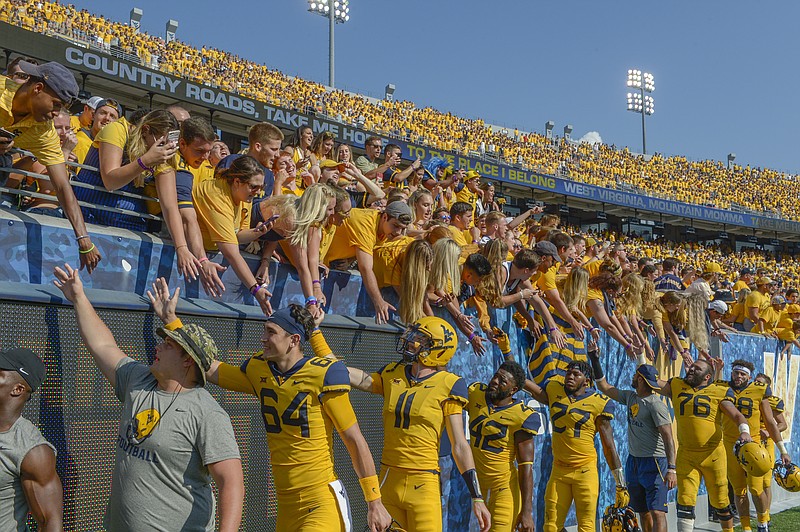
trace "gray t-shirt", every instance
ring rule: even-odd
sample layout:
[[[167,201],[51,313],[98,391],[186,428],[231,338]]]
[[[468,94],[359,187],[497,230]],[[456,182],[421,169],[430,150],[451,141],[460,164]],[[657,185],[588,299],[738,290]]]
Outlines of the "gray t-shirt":
[[[26,523],[29,507],[20,479],[21,465],[26,455],[34,448],[40,445],[46,445],[57,451],[42,435],[38,428],[26,418],[19,417],[8,431],[0,432],[0,532],[25,532],[29,530]]]
[[[107,531],[214,531],[215,505],[208,464],[240,457],[229,416],[204,388],[198,387],[175,394],[160,391],[148,367],[127,357],[117,366],[115,392],[123,406],[116,445],[116,455],[111,494],[104,522]]]
[[[655,394],[642,398],[633,391],[629,390],[619,390],[619,402],[627,407],[629,454],[635,457],[666,457],[663,440],[659,432],[658,427],[671,424],[672,420],[668,408],[659,395]]]

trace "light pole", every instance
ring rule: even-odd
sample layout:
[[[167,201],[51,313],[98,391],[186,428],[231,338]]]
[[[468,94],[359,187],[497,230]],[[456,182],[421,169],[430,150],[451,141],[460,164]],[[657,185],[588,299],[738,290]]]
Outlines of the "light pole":
[[[644,93],[651,93],[655,90],[654,79],[652,74],[633,69],[628,70],[627,85],[629,88],[638,89],[638,92],[627,92],[627,110],[641,114],[642,126],[642,153],[646,155],[646,137],[645,116],[654,114],[654,101],[653,97]]]
[[[308,0],[309,6],[308,11],[326,17],[329,21],[329,86],[335,88],[334,63],[334,27],[336,23],[344,23],[349,21],[349,0]]]

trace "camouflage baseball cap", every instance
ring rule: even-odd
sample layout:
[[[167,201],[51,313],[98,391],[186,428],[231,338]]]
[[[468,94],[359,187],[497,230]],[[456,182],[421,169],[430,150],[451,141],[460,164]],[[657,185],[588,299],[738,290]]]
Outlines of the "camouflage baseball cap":
[[[197,364],[201,370],[204,386],[206,383],[206,373],[210,368],[212,361],[215,360],[218,354],[218,350],[212,337],[204,328],[194,324],[189,324],[171,331],[163,328],[158,328],[156,333],[163,338],[169,337],[181,346],[186,352]]]

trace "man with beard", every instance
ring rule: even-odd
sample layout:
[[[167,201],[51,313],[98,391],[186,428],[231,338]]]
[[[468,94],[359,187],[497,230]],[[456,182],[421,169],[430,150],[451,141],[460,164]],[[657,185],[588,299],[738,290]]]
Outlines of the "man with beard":
[[[487,385],[477,382],[470,385],[468,407],[471,447],[480,484],[486,492],[486,504],[492,516],[492,530],[508,532],[515,530],[533,532],[534,527],[532,511],[534,442],[532,437],[540,433],[541,421],[538,413],[513,396],[525,386],[525,370],[513,360],[502,364]],[[508,336],[504,334],[497,339],[501,345]]]
[[[558,377],[548,380],[540,387],[530,380],[526,380],[525,388],[536,400],[548,405],[553,433],[552,439],[553,465],[545,494],[544,532],[555,532],[563,529],[567,514],[574,499],[579,532],[594,531],[599,492],[599,481],[596,451],[594,445],[595,434],[599,433],[606,461],[610,468],[616,484],[616,506],[623,507],[628,504],[629,498],[622,469],[613,438],[613,433],[610,421],[613,417],[613,406],[608,398],[591,387],[591,369],[586,361],[573,361],[567,367],[563,381]]]
[[[608,383],[603,372],[596,344],[590,343],[588,354],[597,388],[614,400],[627,407],[629,455],[626,462],[626,479],[630,491],[632,509],[639,514],[644,532],[667,532],[667,492],[676,486],[676,471],[675,448],[672,432],[672,422],[668,407],[654,391],[658,388],[658,371],[651,365],[641,364],[634,373],[631,383],[632,390],[621,390]]]
[[[747,420],[752,435],[760,432],[762,423],[767,432],[777,444],[784,464],[789,465],[791,460],[773,415],[770,400],[772,393],[770,386],[759,381],[751,380],[755,368],[751,362],[739,359],[732,362],[731,377],[728,385],[733,392],[735,406]],[[734,454],[734,447],[739,431],[730,418],[723,418],[723,441],[727,456],[727,467],[728,479],[733,487],[736,505],[743,530],[751,530],[748,490],[752,496],[757,513],[759,532],[767,530],[769,518],[768,496],[766,491],[767,479],[771,479],[772,471],[760,477],[749,475],[738,462]]]
[[[717,382],[711,381],[714,370],[711,362],[705,359],[698,359],[687,369],[685,378],[675,377],[667,381],[658,380],[659,393],[671,399],[673,404],[678,436],[677,467],[677,497],[676,504],[679,532],[692,532],[694,525],[696,499],[702,476],[708,491],[708,502],[716,511],[724,532],[733,532],[733,521],[727,487],[726,452],[721,445],[722,433],[719,417],[721,412],[732,419],[739,431],[739,441],[746,442],[752,441],[747,420],[734,406],[735,396],[725,381]]]

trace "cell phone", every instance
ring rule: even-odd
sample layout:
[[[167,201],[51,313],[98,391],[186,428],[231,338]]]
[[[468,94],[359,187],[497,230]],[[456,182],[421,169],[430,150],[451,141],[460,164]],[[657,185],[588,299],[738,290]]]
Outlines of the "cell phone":
[[[13,139],[18,135],[9,131],[4,128],[0,128],[0,136],[5,137],[11,139]]]
[[[167,141],[173,143],[177,143],[180,137],[180,130],[170,130],[167,136]]]
[[[279,214],[275,214],[271,216],[266,220],[265,219],[264,225],[269,224],[275,221],[280,217]]]

